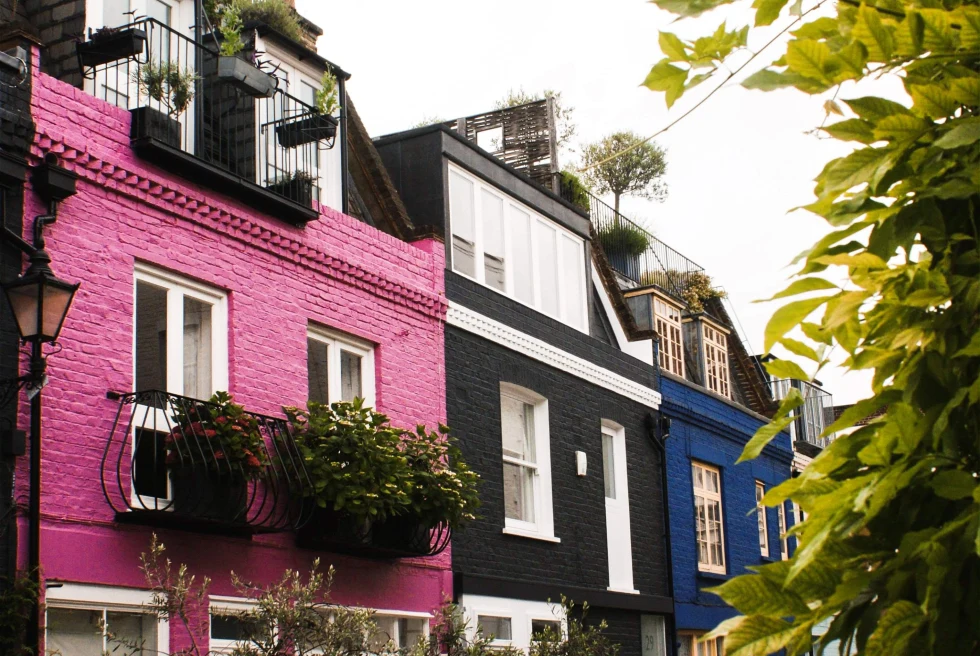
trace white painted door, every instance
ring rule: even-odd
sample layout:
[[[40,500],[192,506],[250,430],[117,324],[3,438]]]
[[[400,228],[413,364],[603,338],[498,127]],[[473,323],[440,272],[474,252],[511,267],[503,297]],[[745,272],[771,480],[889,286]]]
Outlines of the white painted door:
[[[602,427],[602,454],[609,569],[609,590],[634,593],[632,563],[632,557],[627,479],[625,433],[622,427],[605,421]]]

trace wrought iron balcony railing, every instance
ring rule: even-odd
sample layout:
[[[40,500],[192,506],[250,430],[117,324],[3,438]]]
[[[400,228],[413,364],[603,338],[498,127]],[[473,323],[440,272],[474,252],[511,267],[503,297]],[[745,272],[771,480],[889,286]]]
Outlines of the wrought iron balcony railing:
[[[239,419],[226,416],[213,404],[157,390],[109,396],[120,402],[102,460],[101,481],[107,501],[116,512],[117,521],[210,532],[253,533],[281,531],[299,528],[309,520],[312,508],[303,501],[303,491],[312,485],[285,420],[245,412]]]
[[[774,400],[783,400],[791,389],[797,389],[805,399],[803,405],[793,411],[795,418],[795,438],[798,446],[800,442],[822,449],[829,445],[835,436],[822,436],[823,431],[833,422],[834,407],[832,395],[818,386],[806,381],[791,379],[772,380],[770,384]]]
[[[296,223],[314,219],[313,200],[319,201],[324,185],[330,184],[320,153],[334,146],[338,121],[285,92],[283,77],[269,64],[258,66],[258,53],[221,57],[216,44],[202,44],[155,19],[144,19],[106,31],[77,46],[79,63],[87,80],[86,88],[102,99],[132,112],[131,139],[137,153],[195,181],[205,183]]]
[[[655,285],[678,299],[683,299],[683,293],[691,276],[695,274],[705,274],[702,267],[669,246],[588,191],[578,190],[587,196],[589,205],[588,212],[595,231],[596,240],[610,264],[617,272],[639,286]],[[575,198],[570,188],[561,183],[560,174],[556,174],[554,186],[564,199],[580,206],[584,204],[582,196]]]

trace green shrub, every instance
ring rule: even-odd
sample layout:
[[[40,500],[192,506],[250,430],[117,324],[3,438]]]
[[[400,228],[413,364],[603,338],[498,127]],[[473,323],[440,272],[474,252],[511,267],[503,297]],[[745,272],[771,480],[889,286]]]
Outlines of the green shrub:
[[[230,0],[218,4],[219,12],[222,6],[230,7],[237,11],[244,23],[255,22],[267,25],[290,39],[299,43],[304,43],[304,34],[297,12],[283,0]]]
[[[637,256],[643,253],[650,245],[650,236],[646,231],[630,223],[618,220],[614,223],[598,231],[599,242],[607,255],[615,254],[633,256]]]
[[[588,213],[591,209],[589,189],[581,180],[578,176],[568,171],[561,171],[560,176],[560,196]]]

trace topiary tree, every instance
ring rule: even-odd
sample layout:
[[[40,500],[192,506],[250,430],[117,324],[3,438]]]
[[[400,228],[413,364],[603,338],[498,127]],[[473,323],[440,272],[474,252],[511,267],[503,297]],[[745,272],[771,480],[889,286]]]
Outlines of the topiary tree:
[[[980,8],[976,0],[886,0],[872,4],[850,0],[787,5],[787,0],[759,0],[753,3],[756,30],[782,21],[767,43],[785,43],[778,36],[792,30],[784,52],[768,67],[744,79],[743,86],[756,89],[792,88],[812,96],[833,92],[835,100],[821,101],[829,114],[843,118],[820,128],[830,137],[855,144],[854,152],[829,162],[817,178],[816,200],[805,208],[826,219],[831,231],[798,259],[802,266],[790,286],[772,298],[801,297],[776,310],[765,331],[766,352],[778,343],[819,370],[828,365],[831,350],[845,353],[844,369],[872,371],[872,394],[845,412],[824,434],[858,427],[833,441],[803,473],[768,492],[763,502],[771,507],[792,499],[807,517],[789,532],[803,540],[790,560],[765,565],[714,590],[744,614],[720,625],[728,656],[763,655],[784,649],[792,656],[811,650],[812,634],[829,623],[819,649],[839,640],[841,653],[868,656],[925,656],[980,653],[980,321]],[[760,53],[741,58],[741,65],[722,66],[732,53],[746,46],[749,26],[728,30],[724,24],[713,33],[688,42],[671,33],[659,34],[664,58],[654,66],[644,84],[666,94],[667,105],[714,73],[721,78],[716,91]],[[762,428],[745,448],[741,460],[753,459],[792,419],[789,412],[803,403],[798,393],[789,395],[769,425]],[[885,75],[897,75],[906,93],[900,101],[861,95],[854,83]],[[654,0],[661,8],[684,17],[700,15],[731,0]],[[810,380],[808,373],[794,362],[776,360],[765,365],[774,377]],[[821,274],[831,266],[846,267],[849,283],[840,288]],[[798,327],[806,341],[786,335]]]
[[[632,132],[625,131],[611,134],[596,142],[587,145],[583,148],[582,159],[585,180],[599,194],[611,193],[614,197],[614,209],[619,213],[621,195],[631,195],[662,201],[667,197],[667,185],[662,179],[667,170],[666,151],[653,143],[645,143],[642,138]]]

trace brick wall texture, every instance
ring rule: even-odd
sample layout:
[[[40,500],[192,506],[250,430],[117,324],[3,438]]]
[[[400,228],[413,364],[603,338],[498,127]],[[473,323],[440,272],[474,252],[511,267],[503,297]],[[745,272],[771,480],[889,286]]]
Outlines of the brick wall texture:
[[[60,204],[58,222],[46,233],[54,270],[60,277],[82,283],[60,339],[63,349],[50,358],[44,410],[42,560],[47,579],[141,587],[138,556],[148,546],[150,528],[116,525],[100,485],[100,460],[117,407],[105,393],[133,388],[134,264],[140,261],[227,292],[229,303],[229,387],[236,400],[255,412],[278,415],[282,405],[303,404],[307,398],[306,333],[310,321],[376,344],[377,407],[402,426],[423,422],[431,426],[445,419],[443,346],[443,246],[435,242],[403,243],[348,216],[323,208],[319,220],[298,229],[138,160],[128,144],[130,114],[36,70],[33,112],[38,127],[31,156],[35,162],[46,153],[55,153],[64,166],[80,175],[77,195]],[[186,562],[194,574],[213,577],[213,594],[232,595],[229,569],[263,583],[289,568],[308,570],[314,558],[337,567],[333,598],[340,602],[392,609],[430,611],[451,591],[450,552],[431,559],[373,562],[296,549],[292,533],[238,539],[159,530],[174,562]],[[44,212],[39,197],[28,189],[26,216]],[[27,466],[21,466],[18,495],[26,498]],[[171,647],[183,646],[176,628]]]
[[[670,436],[667,440],[668,466],[668,488],[676,620],[678,630],[709,630],[722,620],[734,615],[734,610],[703,589],[719,584],[731,576],[746,573],[745,567],[766,562],[761,555],[755,507],[755,481],[764,482],[767,490],[789,477],[792,454],[788,432],[781,433],[757,459],[735,466],[745,444],[763,423],[761,418],[702,389],[668,376],[663,376],[661,390],[664,400],[661,410],[671,418]],[[698,573],[691,461],[698,461],[717,467],[721,473],[721,479],[727,576]],[[780,558],[776,508],[766,509],[771,560]]]

